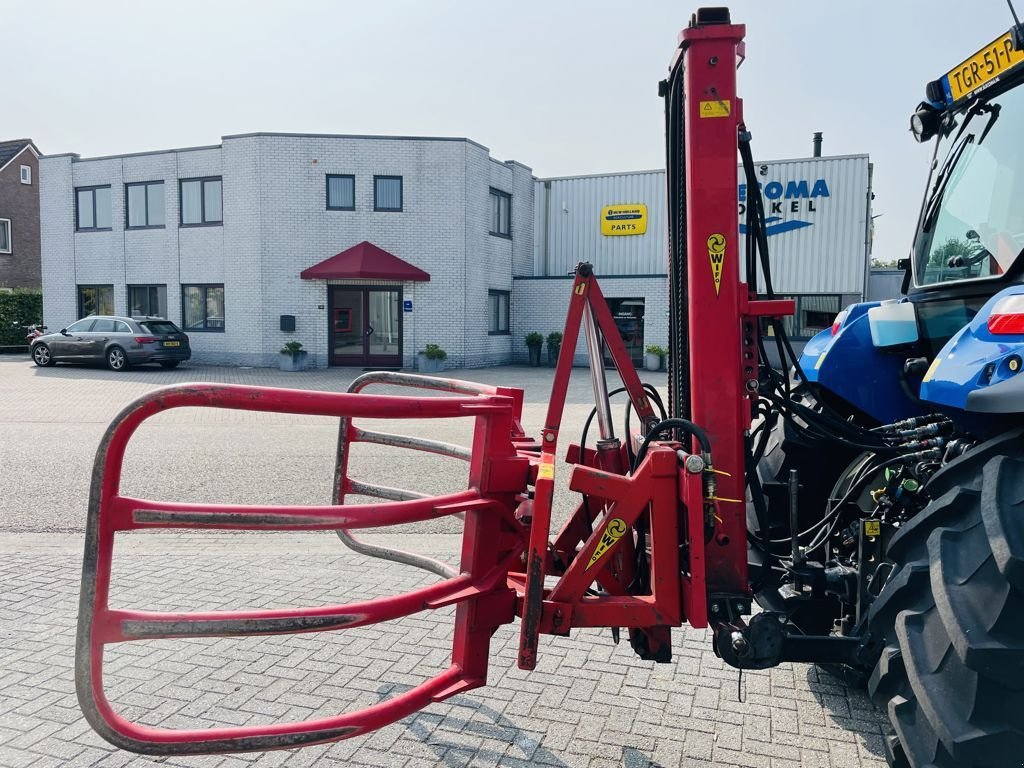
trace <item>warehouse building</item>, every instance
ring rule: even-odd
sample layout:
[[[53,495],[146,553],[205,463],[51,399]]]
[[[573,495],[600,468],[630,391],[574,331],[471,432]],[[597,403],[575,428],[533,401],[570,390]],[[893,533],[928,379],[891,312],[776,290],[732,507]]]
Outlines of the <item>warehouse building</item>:
[[[315,366],[413,367],[417,352],[431,342],[443,346],[453,367],[490,365],[511,362],[510,303],[513,276],[533,274],[533,174],[528,166],[493,159],[486,147],[464,138],[337,136],[257,133],[224,137],[219,145],[96,158],[68,154],[47,156],[39,161],[45,323],[57,329],[89,314],[160,315],[176,321],[189,333],[196,362],[274,366],[283,343],[301,341]]]
[[[513,335],[518,339],[531,330],[545,334],[561,328],[567,311],[572,270],[579,261],[591,261],[634,362],[641,363],[645,345],[668,346],[667,235],[665,171],[653,170],[628,173],[537,179],[535,192],[534,275],[514,277],[513,304]],[[787,331],[797,346],[831,324],[836,314],[846,305],[866,297],[870,257],[871,209],[871,166],[867,154],[772,161],[758,164],[756,169],[765,205],[771,268],[775,293],[796,299],[796,315],[785,320]],[[742,168],[737,193],[737,211],[743,221],[746,190]],[[576,350],[577,361],[586,359],[582,338]],[[516,348],[516,360],[525,360],[527,351]]]
[[[468,139],[256,133],[223,137],[219,145],[95,158],[67,154],[41,157],[39,171],[45,323],[57,329],[89,314],[160,315],[176,321],[190,334],[196,362],[275,366],[283,343],[300,340],[315,366],[412,367],[427,344],[438,344],[447,352],[449,367],[474,367],[527,361],[526,333],[562,331],[575,264],[592,262],[632,359],[641,363],[646,345],[668,346],[668,309],[665,174],[662,170],[542,179],[520,162],[494,160],[485,147]],[[797,315],[787,322],[791,337],[799,341],[826,327],[844,305],[865,297],[870,248],[871,167],[866,154],[768,162],[756,167],[767,210],[767,229],[776,292],[797,299]],[[737,213],[742,217],[746,188],[737,188]],[[576,351],[578,363],[586,362],[582,339]]]

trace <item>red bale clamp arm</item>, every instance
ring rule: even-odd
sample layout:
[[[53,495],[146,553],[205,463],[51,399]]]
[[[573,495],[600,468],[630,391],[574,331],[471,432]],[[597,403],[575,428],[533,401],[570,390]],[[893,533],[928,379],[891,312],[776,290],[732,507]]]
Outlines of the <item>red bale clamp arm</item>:
[[[88,516],[76,649],[76,686],[80,705],[89,724],[109,742],[130,751],[167,755],[278,749],[332,741],[366,733],[398,720],[432,703],[485,684],[490,638],[495,628],[514,619],[514,593],[507,585],[508,570],[520,561],[525,542],[513,515],[517,497],[525,487],[530,460],[518,456],[511,437],[518,434],[518,403],[504,395],[422,398],[308,392],[271,388],[194,384],[160,389],[139,399],[122,411],[106,432],[96,455]],[[158,502],[121,496],[120,477],[126,448],[133,433],[147,418],[171,408],[192,406],[325,416],[402,419],[476,417],[469,490],[442,496],[366,505],[270,506]],[[452,665],[439,675],[405,693],[360,711],[306,722],[193,730],[154,728],[133,723],[120,715],[104,695],[103,662],[105,646],[116,643],[163,638],[264,635],[338,630],[366,625],[456,604]],[[163,528],[292,531],[352,529],[417,522],[460,513],[466,516],[461,572],[440,582],[406,594],[350,604],[314,608],[190,613],[141,611],[110,607],[109,596],[114,537],[119,532]]]

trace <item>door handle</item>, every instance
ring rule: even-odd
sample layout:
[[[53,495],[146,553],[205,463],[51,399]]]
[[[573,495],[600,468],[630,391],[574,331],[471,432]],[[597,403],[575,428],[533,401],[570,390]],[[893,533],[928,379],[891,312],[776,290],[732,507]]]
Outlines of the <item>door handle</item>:
[[[368,336],[372,334],[374,332],[374,328],[371,326],[367,326],[367,330],[365,331],[364,335]]]

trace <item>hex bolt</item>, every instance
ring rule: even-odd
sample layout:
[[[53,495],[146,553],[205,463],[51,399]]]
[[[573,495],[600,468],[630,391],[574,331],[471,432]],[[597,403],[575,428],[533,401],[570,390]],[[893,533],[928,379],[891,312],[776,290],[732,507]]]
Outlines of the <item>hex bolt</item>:
[[[553,433],[549,432],[545,434],[544,439],[547,442],[553,442],[555,438]]]
[[[719,604],[715,603],[711,605],[711,611],[713,614],[717,614],[721,612],[721,608],[720,608]]]
[[[733,632],[731,636],[731,645],[732,649],[737,656],[746,656],[750,649],[749,643],[745,637],[739,632]]]
[[[752,379],[746,381],[746,389],[751,392],[756,392],[759,388],[759,381]]]

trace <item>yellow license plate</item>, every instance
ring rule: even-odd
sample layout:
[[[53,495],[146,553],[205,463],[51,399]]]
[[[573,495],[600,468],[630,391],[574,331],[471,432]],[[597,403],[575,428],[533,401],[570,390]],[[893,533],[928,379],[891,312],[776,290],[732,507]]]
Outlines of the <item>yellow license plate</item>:
[[[946,74],[952,103],[998,80],[1000,76],[1024,61],[1024,51],[1014,50],[1011,32],[1007,33],[989,44]]]
[[[178,341],[165,341],[164,344],[165,347],[176,347],[180,346],[180,342]]]

